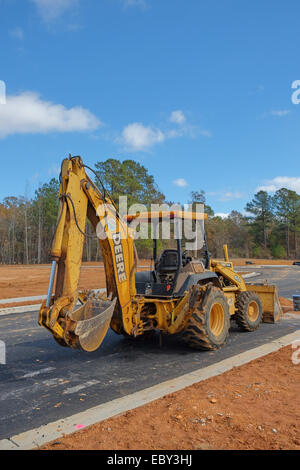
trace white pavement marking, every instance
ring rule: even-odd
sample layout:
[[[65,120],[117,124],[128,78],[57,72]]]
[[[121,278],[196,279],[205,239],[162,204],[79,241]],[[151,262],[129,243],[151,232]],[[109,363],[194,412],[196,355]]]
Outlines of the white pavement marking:
[[[291,345],[294,341],[300,339],[300,330],[275,340],[269,343],[224,360],[218,363],[171,380],[162,383],[146,389],[95,407],[67,418],[63,419],[57,421],[18,435],[11,438],[0,441],[0,450],[16,449],[23,450],[27,450],[42,446],[63,436],[76,432],[76,425],[83,425],[87,427],[118,415],[130,410],[135,409],[171,393],[176,392],[201,381],[220,375],[236,367],[243,365],[268,354],[277,351],[283,347]]]
[[[66,394],[70,394],[77,393],[77,392],[92,386],[95,385],[99,384],[100,382],[96,380],[92,380],[92,381],[87,382],[77,386],[71,387],[67,389],[63,392],[64,396]]]
[[[46,373],[50,372],[56,369],[54,367],[50,367],[48,368],[42,369],[38,371],[33,372],[25,374],[24,376],[20,377],[21,379],[30,378]]]
[[[262,274],[254,272],[243,275],[242,272],[239,272],[239,274],[241,274],[244,279],[247,279],[259,276]]]
[[[40,390],[40,386],[41,384],[45,387],[59,386],[62,385],[62,379],[60,378],[51,378],[53,379],[43,380],[41,383],[37,382],[31,385],[0,394],[0,401],[5,401],[6,399],[10,399],[11,397],[16,398],[21,398],[24,396],[25,392],[34,394],[33,393],[36,391]]]
[[[61,380],[63,379],[59,378],[51,378],[53,379],[43,380],[42,384],[47,387],[55,386],[58,385],[62,385]]]

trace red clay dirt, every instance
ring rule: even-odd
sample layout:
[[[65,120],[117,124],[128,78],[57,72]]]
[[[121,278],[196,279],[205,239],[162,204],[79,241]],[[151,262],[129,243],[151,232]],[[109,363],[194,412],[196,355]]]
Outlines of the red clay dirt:
[[[41,296],[47,293],[51,269],[51,265],[33,265],[25,266],[21,265],[15,266],[10,266],[0,265],[0,299],[20,298],[30,296]],[[81,270],[79,285],[79,289],[90,289],[105,288],[106,283],[103,263],[84,263]],[[139,266],[145,266],[150,262],[141,260]],[[8,304],[6,305],[1,305],[1,307],[12,307],[19,304]],[[31,306],[35,302],[30,302]],[[145,269],[141,267],[139,270]]]
[[[232,263],[233,261],[234,266],[246,266],[246,261],[250,261],[254,264],[253,265],[253,267],[261,265],[293,265],[294,260],[280,260],[266,259],[262,259],[246,258],[248,259],[240,258],[231,259]],[[252,265],[247,265],[250,268]]]
[[[44,295],[47,293],[51,267],[50,265],[45,265],[43,266],[0,266],[0,299],[17,298],[22,297]],[[93,267],[91,268],[84,268],[81,270],[80,283],[80,288],[98,288],[105,287],[105,280],[104,269]]]
[[[279,298],[280,302],[283,312],[284,313],[300,314],[300,311],[294,311],[294,305],[292,300],[284,298],[285,297],[281,297]]]
[[[98,424],[44,446],[42,450],[73,450],[77,449],[100,450],[220,450],[226,449],[245,450],[272,450],[287,449],[300,450],[300,365],[293,364],[292,357],[300,359],[300,355],[296,356],[292,347],[287,347],[245,365],[177,392],[137,409]]]

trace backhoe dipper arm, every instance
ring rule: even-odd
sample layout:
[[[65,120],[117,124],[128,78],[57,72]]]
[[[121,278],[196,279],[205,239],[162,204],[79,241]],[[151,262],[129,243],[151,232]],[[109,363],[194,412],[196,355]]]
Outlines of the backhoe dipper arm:
[[[87,175],[81,157],[70,157],[62,162],[60,193],[59,192],[60,205],[58,222],[54,236],[51,253],[53,263],[48,298],[41,308],[38,323],[52,332],[55,338],[60,344],[89,351],[97,349],[100,345],[110,324],[117,333],[122,329],[129,335],[133,327],[132,322],[132,300],[136,294],[135,285],[135,270],[134,243],[131,231],[125,221],[121,220],[114,203],[105,190],[101,193]],[[88,291],[84,292],[78,292],[78,287],[85,237],[87,219],[89,219],[97,234],[102,251],[106,276],[107,298],[101,301],[95,294]],[[76,304],[80,301],[84,305],[76,310]],[[55,294],[52,295],[56,270]]]

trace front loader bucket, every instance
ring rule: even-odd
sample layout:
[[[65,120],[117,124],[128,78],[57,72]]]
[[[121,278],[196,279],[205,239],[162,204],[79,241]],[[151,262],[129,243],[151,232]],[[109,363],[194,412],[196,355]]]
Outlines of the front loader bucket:
[[[259,285],[251,284],[247,284],[247,290],[254,292],[259,295],[262,302],[263,310],[263,321],[266,323],[275,323],[279,321],[283,314],[281,306],[279,300],[277,288],[275,285],[267,285],[257,284]]]
[[[68,318],[72,321],[72,327],[73,333],[77,338],[76,342],[78,347],[87,352],[92,352],[98,349],[102,343],[105,337],[111,322],[117,299],[111,300],[101,300],[93,298],[90,298],[85,304],[75,311],[68,314]]]

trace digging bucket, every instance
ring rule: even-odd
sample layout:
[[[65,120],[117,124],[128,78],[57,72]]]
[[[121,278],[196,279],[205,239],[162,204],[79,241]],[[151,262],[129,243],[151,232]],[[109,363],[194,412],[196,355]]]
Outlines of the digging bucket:
[[[262,302],[263,310],[263,321],[266,323],[275,323],[279,321],[283,314],[279,299],[277,287],[274,285],[267,285],[257,284],[259,285],[251,284],[247,284],[247,290],[254,292],[258,294]]]
[[[73,333],[76,337],[77,347],[87,352],[92,352],[98,349],[102,343],[108,330],[114,311],[117,299],[112,300],[102,300],[93,298],[89,298],[86,303],[76,310],[68,314],[68,318],[71,320]]]

